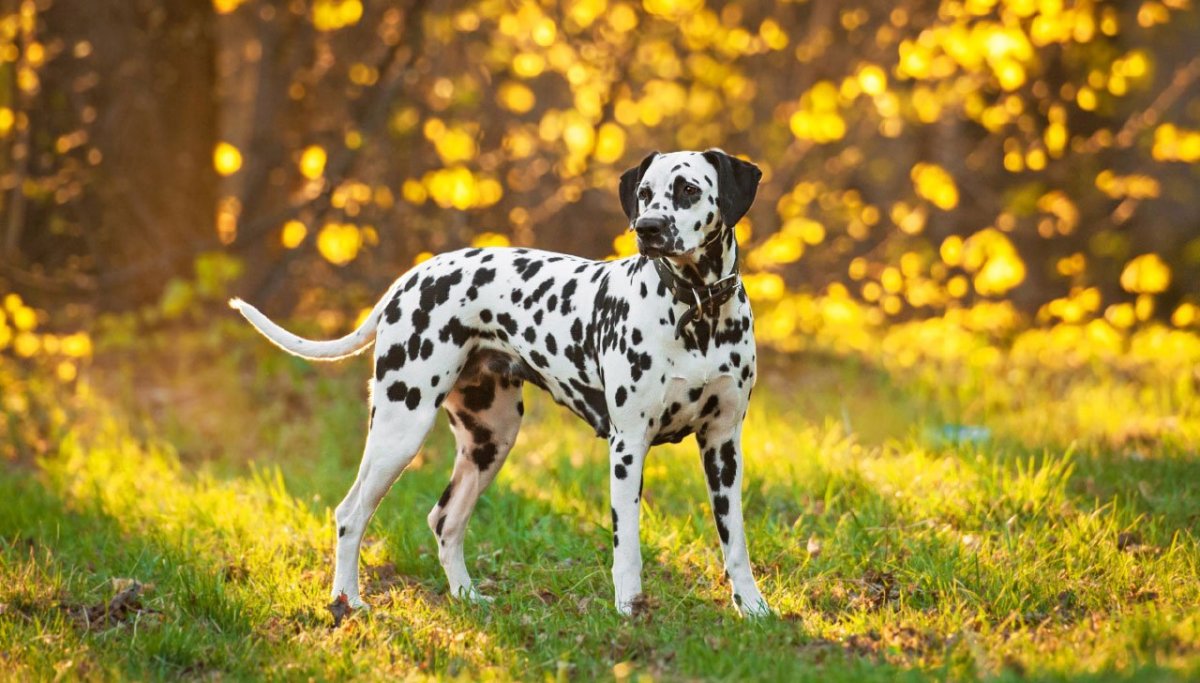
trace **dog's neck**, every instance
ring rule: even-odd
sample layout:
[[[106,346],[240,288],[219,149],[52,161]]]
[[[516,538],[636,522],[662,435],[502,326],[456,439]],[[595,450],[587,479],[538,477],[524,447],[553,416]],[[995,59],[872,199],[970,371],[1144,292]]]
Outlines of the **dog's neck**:
[[[706,287],[738,273],[738,250],[734,228],[718,224],[712,237],[690,252],[677,256],[665,256],[658,259],[672,275],[694,287]]]

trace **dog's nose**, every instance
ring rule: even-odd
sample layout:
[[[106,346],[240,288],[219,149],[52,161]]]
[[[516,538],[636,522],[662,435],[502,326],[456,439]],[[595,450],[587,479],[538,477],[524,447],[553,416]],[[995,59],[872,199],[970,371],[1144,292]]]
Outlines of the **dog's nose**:
[[[657,237],[661,236],[667,226],[667,219],[660,217],[642,217],[637,220],[635,224],[635,230],[639,237],[643,239]]]

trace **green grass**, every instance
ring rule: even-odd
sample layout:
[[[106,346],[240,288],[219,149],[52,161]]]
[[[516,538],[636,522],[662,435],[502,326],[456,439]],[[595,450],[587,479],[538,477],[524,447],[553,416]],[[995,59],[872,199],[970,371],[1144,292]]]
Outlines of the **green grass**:
[[[33,429],[9,430],[35,443],[0,474],[0,675],[18,680],[163,678],[302,679],[366,678],[892,680],[898,679],[1187,680],[1200,676],[1200,460],[1196,459],[1200,416],[1193,389],[1083,376],[1021,383],[1006,400],[990,400],[983,388],[940,391],[928,377],[890,375],[864,362],[811,354],[764,358],[747,430],[746,513],[751,551],[763,591],[780,618],[742,622],[730,604],[694,441],[656,449],[648,459],[642,529],[649,613],[622,620],[611,607],[606,451],[579,421],[529,388],[530,407],[515,452],[477,510],[467,537],[468,566],[494,604],[482,607],[451,602],[424,517],[449,477],[453,441],[442,423],[382,505],[365,542],[364,593],[372,607],[333,629],[325,609],[332,565],[332,509],[354,477],[365,429],[366,359],[317,367],[281,355],[248,333],[159,334],[138,350],[103,351],[73,391],[38,378],[35,370],[0,371],[4,393],[25,392],[30,401],[3,403],[10,426],[45,406]],[[85,626],[80,612],[112,598],[119,577],[153,584],[138,610],[115,626]],[[990,427],[991,437],[972,444],[946,440],[942,425],[962,422]]]

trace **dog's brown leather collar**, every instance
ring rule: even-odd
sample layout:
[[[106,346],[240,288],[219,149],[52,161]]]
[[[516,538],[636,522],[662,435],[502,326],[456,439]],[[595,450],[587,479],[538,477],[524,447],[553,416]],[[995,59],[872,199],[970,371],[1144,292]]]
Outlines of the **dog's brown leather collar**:
[[[680,337],[685,327],[703,316],[715,317],[723,304],[730,299],[742,284],[739,271],[735,271],[711,284],[701,287],[696,287],[686,280],[676,275],[659,259],[654,259],[654,266],[666,288],[671,292],[677,302],[686,304],[690,307],[677,321],[675,334],[676,338]]]

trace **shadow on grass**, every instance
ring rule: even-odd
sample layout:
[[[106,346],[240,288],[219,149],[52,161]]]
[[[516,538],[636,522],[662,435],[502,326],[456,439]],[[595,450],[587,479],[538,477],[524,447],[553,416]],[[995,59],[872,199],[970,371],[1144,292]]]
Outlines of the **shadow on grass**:
[[[75,662],[81,666],[97,666],[118,678],[131,679],[180,675],[201,676],[214,671],[252,671],[266,663],[252,625],[257,615],[245,604],[229,595],[218,564],[133,532],[94,506],[71,504],[51,492],[29,473],[10,470],[0,477],[0,497],[18,503],[1,508],[0,535],[7,541],[0,553],[5,561],[6,583],[16,576],[37,576],[45,585],[7,585],[5,603],[26,595],[40,596],[27,603],[17,635],[31,638],[42,630],[54,633],[51,646],[31,652],[34,665],[43,667],[37,678],[70,663],[72,650],[81,647],[107,653],[101,662]],[[103,604],[112,596],[111,579],[132,578],[156,587],[141,599],[148,610],[132,614],[130,620],[110,628],[86,628],[79,615],[87,605]]]

